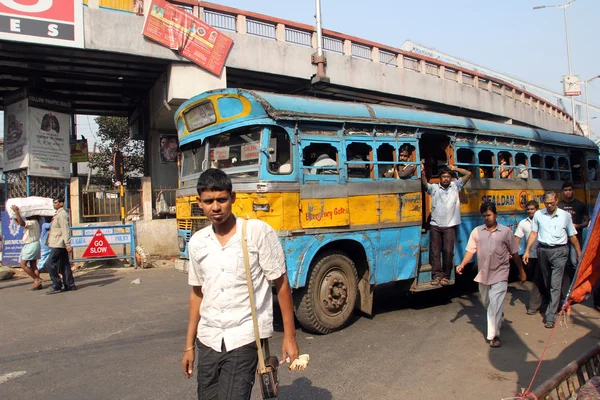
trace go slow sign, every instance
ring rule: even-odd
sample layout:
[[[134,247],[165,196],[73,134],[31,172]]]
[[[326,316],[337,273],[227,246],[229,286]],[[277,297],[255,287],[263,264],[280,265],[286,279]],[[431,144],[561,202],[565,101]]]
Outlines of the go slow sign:
[[[91,240],[82,257],[84,258],[94,258],[113,257],[117,257],[100,228],[94,235],[94,236]]]

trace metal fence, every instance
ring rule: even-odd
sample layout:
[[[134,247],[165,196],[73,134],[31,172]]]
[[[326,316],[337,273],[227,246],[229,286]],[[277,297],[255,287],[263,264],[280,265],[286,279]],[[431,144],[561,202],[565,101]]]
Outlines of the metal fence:
[[[397,67],[397,55],[393,53],[380,50],[379,52],[380,62],[381,63],[391,66],[393,66]]]
[[[273,24],[266,23],[258,21],[247,19],[247,34],[250,35],[257,36],[270,39],[276,39],[276,26]]]
[[[236,16],[232,15],[205,10],[204,13],[206,22],[213,27],[226,30],[236,32]]]
[[[371,60],[371,48],[366,46],[353,43],[352,44],[351,48],[352,50],[352,55],[353,57],[367,60]]]
[[[323,46],[324,50],[336,53],[343,54],[343,44],[342,40],[328,37],[323,37]]]
[[[310,32],[303,31],[287,28],[285,30],[286,42],[297,44],[309,47],[313,46],[312,45],[312,33]]]
[[[112,189],[110,190],[83,190],[80,194],[80,203],[81,217],[88,218],[98,219],[104,221],[118,221],[121,217],[119,193],[119,189]],[[142,190],[138,189],[129,189],[125,191],[124,201],[125,213],[125,219],[129,221],[141,219],[143,215],[142,198]]]

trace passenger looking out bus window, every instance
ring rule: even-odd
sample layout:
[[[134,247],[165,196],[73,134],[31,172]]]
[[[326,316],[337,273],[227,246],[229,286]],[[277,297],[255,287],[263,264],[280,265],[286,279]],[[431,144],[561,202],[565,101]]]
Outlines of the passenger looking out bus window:
[[[290,174],[293,170],[292,155],[292,148],[290,138],[286,131],[275,126],[271,131],[268,149],[269,171],[274,174]]]
[[[571,180],[571,176],[567,159],[563,157],[560,157],[558,161],[559,163],[559,167],[560,173],[559,171],[560,176],[560,180],[567,181]]]
[[[372,154],[372,148],[368,144],[362,143],[350,143],[346,149],[346,154],[348,173],[349,178],[370,178],[371,165],[364,161],[369,161]]]
[[[553,171],[556,167],[556,161],[554,157],[552,156],[546,156],[544,160],[545,169],[544,174],[544,179],[549,180],[556,180],[556,176],[557,176],[555,171]]]
[[[517,153],[515,160],[517,165],[516,169],[517,175],[516,173],[516,178],[519,179],[527,180],[529,177],[529,171],[527,167],[527,156],[523,153]]]
[[[478,158],[479,156],[480,172],[480,178],[487,178],[485,179],[493,178],[494,168],[492,165],[494,164],[494,154],[489,150],[483,150],[479,152]]]
[[[413,146],[406,144],[401,146],[399,154],[399,165],[393,167],[392,173],[395,179],[409,179],[413,177],[415,173],[416,169],[416,165],[412,164],[405,164],[411,161],[411,158],[414,148]]]
[[[454,251],[456,240],[456,228],[461,222],[459,193],[471,177],[471,172],[451,165],[442,169],[439,174],[441,183],[429,184],[425,173],[421,174],[423,188],[431,197],[430,248],[430,263],[432,267],[432,275],[431,286],[446,286],[450,284],[449,278],[453,265]],[[453,182],[452,177],[456,171],[461,177]],[[423,161],[421,167],[423,172],[425,166]]]
[[[333,174],[338,175],[338,169],[327,167],[337,167],[338,165],[337,161],[338,155],[337,149],[331,145],[319,143],[312,143],[303,150],[303,162],[304,166],[311,166],[316,168],[305,168],[303,173],[312,175],[321,174],[325,174],[329,175]]]
[[[513,169],[513,168],[509,167],[510,163],[510,154],[506,152],[500,152],[498,155],[499,165],[500,163],[499,172],[499,177],[502,179],[506,179],[510,177],[512,173]]]
[[[456,157],[458,166],[467,170],[474,176],[476,172],[475,161],[475,156],[474,152],[470,149],[464,148],[459,148],[456,152]]]

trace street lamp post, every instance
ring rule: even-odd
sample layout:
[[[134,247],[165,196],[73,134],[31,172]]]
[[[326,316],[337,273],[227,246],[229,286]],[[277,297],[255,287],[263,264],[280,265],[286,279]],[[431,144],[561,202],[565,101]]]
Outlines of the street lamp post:
[[[586,103],[586,111],[587,125],[587,129],[588,137],[591,137],[591,131],[589,107],[588,85],[588,83],[594,80],[595,79],[600,78],[600,74],[585,81],[584,82],[585,87]]]
[[[567,9],[571,5],[577,0],[573,0],[566,4],[551,6],[537,6],[532,9],[536,10],[546,8],[562,8],[564,13],[565,31],[566,37],[566,41],[567,53],[568,61],[569,75],[572,75],[572,70],[570,52],[570,47],[568,35]],[[575,134],[576,130],[575,109],[574,96],[570,96],[571,98],[572,109],[573,131]]]

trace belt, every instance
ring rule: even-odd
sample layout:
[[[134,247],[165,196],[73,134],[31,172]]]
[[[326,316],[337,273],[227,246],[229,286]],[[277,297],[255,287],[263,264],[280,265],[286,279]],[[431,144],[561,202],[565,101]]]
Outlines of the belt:
[[[550,245],[540,242],[538,242],[538,246],[542,248],[548,249],[559,248],[565,246],[567,246],[567,244],[554,245]]]

